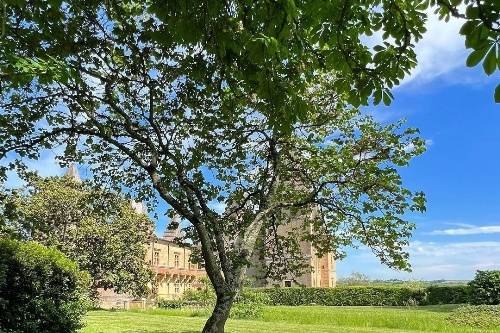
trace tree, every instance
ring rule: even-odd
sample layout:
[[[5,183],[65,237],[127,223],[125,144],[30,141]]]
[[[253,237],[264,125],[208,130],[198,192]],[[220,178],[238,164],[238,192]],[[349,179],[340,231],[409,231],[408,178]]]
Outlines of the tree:
[[[362,273],[358,272],[353,272],[348,276],[337,281],[341,284],[346,285],[362,285],[367,284],[370,282],[370,278],[366,275]]]
[[[16,208],[16,220],[10,220],[10,224],[25,240],[32,240],[47,246],[55,247],[71,259],[78,263],[81,269],[89,272],[92,279],[90,287],[95,296],[97,288],[111,288],[120,293],[130,293],[136,296],[148,295],[148,285],[152,280],[152,273],[144,261],[147,244],[153,235],[153,225],[146,215],[135,213],[126,199],[115,193],[92,187],[87,183],[80,183],[68,177],[55,177],[43,178],[30,176],[27,185],[23,192],[15,191],[6,201]]]
[[[18,238],[19,236],[16,230],[12,226],[9,222],[15,220],[16,218],[15,208],[12,202],[8,199],[8,195],[7,191],[0,186],[0,238]]]
[[[368,118],[360,117],[356,109],[346,110],[339,99],[330,96],[324,97],[321,88],[318,97],[311,96],[319,109],[305,121],[295,124],[291,136],[274,130],[263,114],[253,109],[235,109],[234,114],[223,117],[217,108],[166,111],[162,97],[152,102],[162,109],[147,110],[147,119],[141,120],[143,109],[120,111],[132,100],[116,101],[112,108],[74,109],[70,112],[56,108],[50,111],[51,116],[61,117],[60,126],[39,128],[28,135],[13,140],[11,133],[5,132],[4,149],[14,144],[19,155],[34,155],[40,147],[36,142],[43,138],[44,145],[64,141],[72,143],[73,151],[67,150],[68,156],[93,166],[97,179],[130,187],[132,191],[146,195],[153,189],[191,224],[187,234],[195,244],[199,244],[206,269],[217,295],[216,307],[205,327],[205,332],[222,332],[233,301],[241,285],[258,237],[264,232],[286,223],[295,215],[311,216],[311,210],[321,207],[320,218],[303,221],[313,225],[316,233],[303,235],[313,241],[319,251],[337,250],[337,256],[342,256],[341,247],[358,242],[369,245],[384,263],[397,268],[408,269],[404,248],[414,226],[400,217],[408,209],[423,210],[423,196],[403,188],[395,166],[405,166],[411,157],[422,152],[425,146],[412,129],[399,130],[397,125],[380,126]],[[266,233],[287,258],[297,247],[292,236],[285,242],[271,233]],[[226,210],[220,214],[210,207],[213,202],[226,204]],[[3,114],[12,124],[17,108]],[[73,114],[85,109],[85,116]],[[289,267],[293,260],[280,267]]]
[[[385,264],[406,270],[408,266],[405,246],[414,226],[400,217],[408,210],[424,210],[424,195],[405,189],[396,170],[425,149],[416,131],[395,125],[383,126],[361,116],[355,107],[370,101],[391,103],[391,89],[416,65],[413,44],[424,31],[426,3],[416,6],[415,1],[332,1],[328,2],[256,1],[171,2],[167,1],[55,1],[22,3],[9,1],[6,30],[2,46],[3,93],[0,103],[0,159],[15,151],[19,158],[2,169],[20,167],[24,158],[38,158],[41,149],[65,145],[64,159],[91,164],[97,181],[110,183],[117,188],[126,187],[142,199],[158,196],[189,222],[187,237],[200,246],[202,258],[217,296],[217,304],[203,332],[222,332],[229,310],[242,282],[256,244],[270,244],[263,249],[277,249],[284,259],[275,274],[294,269],[297,236],[281,237],[272,231],[295,216],[317,216],[304,220],[304,225],[313,225],[314,233],[301,236],[312,240],[319,251],[334,250],[339,257],[345,245],[367,244]],[[363,36],[383,31],[385,41],[371,49],[363,45]],[[224,213],[213,210],[213,204],[225,205]],[[308,214],[319,209],[321,214]]]

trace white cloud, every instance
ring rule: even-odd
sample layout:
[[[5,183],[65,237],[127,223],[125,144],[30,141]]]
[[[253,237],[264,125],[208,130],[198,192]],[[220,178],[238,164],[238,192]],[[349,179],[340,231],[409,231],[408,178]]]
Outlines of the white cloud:
[[[500,254],[500,242],[494,241],[461,242],[447,243],[426,242],[420,241],[415,241],[410,244],[409,251],[410,255],[422,257],[451,257],[470,254],[476,254],[485,250],[486,249]],[[500,257],[498,257],[499,261]]]
[[[218,213],[223,213],[225,210],[227,206],[225,203],[221,202],[211,202],[208,206],[212,209],[216,211]]]
[[[470,228],[475,227],[475,225],[466,223],[458,222],[443,222],[443,224],[453,226],[466,228]]]
[[[412,143],[410,143],[404,147],[404,151],[407,153],[408,153],[412,152],[415,148],[415,145]],[[427,148],[431,146],[434,143],[432,139],[426,139],[424,142]]]
[[[429,11],[426,26],[427,30],[424,34],[422,39],[416,44],[415,51],[417,55],[417,67],[412,70],[411,75],[407,77],[403,80],[402,84],[407,83],[411,81],[426,82],[451,71],[459,67],[465,67],[465,62],[467,54],[464,44],[464,38],[458,33],[464,21],[453,17],[448,22],[440,21],[438,17],[433,13]]]
[[[416,241],[412,243],[409,249],[410,257],[410,261],[413,267],[413,275],[420,278],[435,279],[468,279],[472,278],[476,270],[487,269],[496,269],[500,268],[500,242],[490,241],[467,242],[445,243],[444,244],[429,242]]]
[[[500,233],[500,225],[488,226],[482,226],[462,225],[462,228],[455,228],[439,230],[435,230],[429,233],[432,235],[447,235],[451,236],[460,235],[468,235],[489,234]]]
[[[417,66],[402,81],[400,86],[410,82],[415,83],[425,83],[461,67],[465,67],[465,62],[468,52],[465,47],[465,38],[458,33],[463,23],[463,19],[452,18],[447,22],[439,20],[438,16],[430,9],[427,13],[428,17],[426,24],[427,31],[424,33],[422,39],[417,42],[414,50],[417,56]],[[370,37],[363,37],[362,40],[366,46],[371,47],[382,43],[382,32],[378,32]],[[391,43],[391,39],[386,40]]]
[[[409,273],[392,270],[381,264],[369,249],[365,248],[349,251],[348,258],[337,264],[337,272],[339,276],[344,276],[354,271],[365,273],[372,278],[388,279],[392,278],[426,280],[436,280],[440,279],[455,280],[465,280],[472,279],[476,270],[485,270],[500,269],[500,242],[494,241],[460,242],[442,243],[422,241],[413,241],[408,248],[413,271]]]

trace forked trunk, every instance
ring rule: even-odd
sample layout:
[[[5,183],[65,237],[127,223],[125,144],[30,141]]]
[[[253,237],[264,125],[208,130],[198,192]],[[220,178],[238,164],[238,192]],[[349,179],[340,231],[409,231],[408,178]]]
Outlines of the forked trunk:
[[[207,321],[203,329],[202,333],[224,333],[225,324],[229,316],[231,307],[234,300],[234,296],[230,295],[223,295],[225,296],[218,297],[213,311],[211,316]]]

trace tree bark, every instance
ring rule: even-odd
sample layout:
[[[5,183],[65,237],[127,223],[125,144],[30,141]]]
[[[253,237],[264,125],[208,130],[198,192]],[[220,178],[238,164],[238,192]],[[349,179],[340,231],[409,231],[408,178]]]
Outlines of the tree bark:
[[[227,293],[226,295],[222,295],[217,297],[217,301],[211,316],[207,321],[203,329],[202,333],[224,333],[225,324],[229,316],[231,307],[234,300],[234,293]]]

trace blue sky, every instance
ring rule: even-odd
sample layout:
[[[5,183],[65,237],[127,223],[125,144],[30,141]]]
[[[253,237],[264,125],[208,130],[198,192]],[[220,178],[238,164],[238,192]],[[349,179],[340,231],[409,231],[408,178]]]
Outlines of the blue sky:
[[[389,122],[405,117],[409,126],[420,128],[422,137],[427,140],[427,152],[413,160],[410,166],[401,170],[406,186],[414,190],[423,190],[426,194],[428,204],[426,214],[408,214],[408,219],[416,223],[417,227],[410,248],[413,272],[409,274],[396,272],[381,266],[367,248],[350,251],[347,259],[337,264],[338,276],[345,276],[355,271],[364,273],[374,278],[437,279],[471,279],[476,269],[500,269],[500,157],[500,106],[493,103],[492,93],[500,77],[487,78],[480,69],[467,69],[461,64],[436,77],[428,78],[417,77],[395,90],[395,102],[389,107],[377,107],[370,110],[380,121]]]
[[[428,151],[413,161],[409,167],[401,170],[406,186],[415,190],[422,190],[427,194],[427,213],[407,215],[417,226],[409,249],[413,273],[402,273],[391,270],[378,263],[369,250],[364,248],[349,251],[347,258],[337,264],[338,276],[346,276],[353,272],[361,272],[373,278],[431,279],[471,279],[477,269],[500,269],[500,105],[493,102],[493,91],[500,78],[497,71],[492,77],[487,77],[481,68],[467,69],[464,64],[468,52],[464,48],[464,41],[457,33],[461,24],[456,20],[447,25],[431,17],[428,31],[416,48],[419,64],[412,74],[401,86],[394,90],[395,102],[389,107],[374,107],[367,110],[380,121],[388,123],[405,117],[409,126],[420,128],[422,137],[428,141]]]
[[[409,126],[420,128],[422,137],[428,141],[428,152],[414,160],[410,167],[401,170],[406,186],[414,190],[423,190],[427,196],[428,206],[426,214],[414,214],[406,216],[418,225],[409,249],[413,273],[402,273],[391,270],[378,263],[368,249],[362,248],[349,251],[347,258],[337,264],[338,277],[346,276],[353,272],[361,272],[373,278],[431,279],[471,279],[476,269],[500,269],[500,105],[493,102],[493,90],[500,81],[498,70],[492,77],[486,77],[481,68],[469,69],[464,65],[467,54],[462,38],[457,35],[461,22],[453,21],[446,25],[431,17],[425,37],[417,46],[419,65],[400,87],[394,90],[395,101],[390,107],[378,106],[367,109],[378,121],[391,122],[405,117]],[[45,152],[41,160],[31,163],[31,167],[38,170],[42,176],[63,174],[54,160],[54,152]],[[157,229],[160,234],[165,229],[166,219],[157,222]],[[14,185],[19,181],[12,176],[8,185]]]

